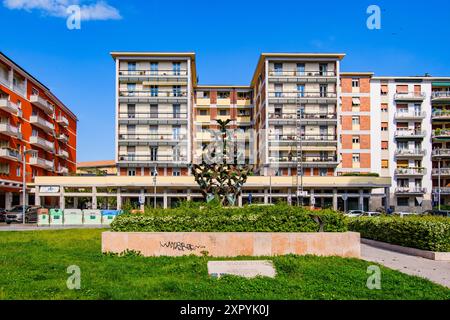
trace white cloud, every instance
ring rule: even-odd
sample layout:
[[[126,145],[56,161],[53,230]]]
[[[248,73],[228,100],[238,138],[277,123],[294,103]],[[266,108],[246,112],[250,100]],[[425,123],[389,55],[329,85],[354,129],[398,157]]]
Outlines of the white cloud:
[[[3,4],[6,8],[10,9],[31,11],[35,10],[51,16],[64,18],[68,17],[67,8],[72,5],[79,5],[81,9],[81,14],[82,20],[117,20],[122,18],[118,9],[110,5],[106,1],[78,0],[3,0]]]

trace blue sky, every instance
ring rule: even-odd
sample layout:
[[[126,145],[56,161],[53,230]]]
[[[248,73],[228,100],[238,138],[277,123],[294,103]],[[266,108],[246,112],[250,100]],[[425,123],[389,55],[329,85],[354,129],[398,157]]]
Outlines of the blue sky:
[[[0,0],[0,28],[4,31],[0,44],[0,50],[10,57],[45,84],[79,116],[78,139],[78,161],[114,159],[114,65],[109,51],[195,51],[197,55],[197,68],[201,84],[249,84],[260,52],[342,52],[347,54],[342,66],[343,71],[373,71],[378,75],[422,75],[427,72],[435,76],[450,75],[450,37],[448,0],[429,0],[425,1],[391,0],[295,1],[217,1],[109,0],[105,1],[89,0]],[[57,5],[83,4],[83,17],[90,18],[81,22],[81,30],[67,30],[64,14]],[[381,30],[368,30],[366,9],[371,3],[381,7]]]

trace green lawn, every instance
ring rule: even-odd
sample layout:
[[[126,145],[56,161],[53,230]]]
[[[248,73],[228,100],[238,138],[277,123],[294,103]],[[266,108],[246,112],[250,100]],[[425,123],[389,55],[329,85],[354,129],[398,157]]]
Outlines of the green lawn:
[[[215,279],[208,277],[206,264],[209,259],[217,259],[205,257],[159,258],[147,258],[135,256],[119,257],[101,255],[100,230],[63,230],[59,231],[17,232],[0,232],[0,299],[285,299],[450,299],[450,290],[417,277],[413,277],[382,267],[382,290],[370,290],[366,288],[368,263],[357,259],[323,258],[308,256],[303,257],[291,256],[271,258],[276,266],[278,275],[275,279],[261,278],[251,280],[234,277]],[[78,265],[81,269],[81,290],[68,290],[66,284],[67,277],[66,268],[71,265]]]

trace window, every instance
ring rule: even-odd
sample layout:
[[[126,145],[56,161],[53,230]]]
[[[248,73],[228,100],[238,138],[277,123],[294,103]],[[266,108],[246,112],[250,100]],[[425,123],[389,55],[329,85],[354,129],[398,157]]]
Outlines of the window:
[[[405,197],[401,197],[397,198],[397,206],[409,206],[409,198]]]
[[[246,92],[238,92],[237,95],[238,99],[241,100],[246,100],[250,99],[250,93]]]
[[[381,112],[388,112],[388,104],[381,104]]]
[[[328,64],[323,64],[323,63],[319,65],[319,75],[322,76],[326,76],[328,73]]]
[[[151,70],[150,74],[153,75],[157,75],[158,73],[158,62],[151,62],[150,67],[150,72]]]
[[[274,70],[275,74],[279,75],[282,74],[283,70],[283,64],[281,63],[275,63],[274,66]]]
[[[208,110],[202,109],[199,110],[199,115],[202,116],[207,116],[208,114]]]
[[[384,169],[388,169],[389,167],[389,160],[385,159],[382,159],[381,162],[381,168]]]
[[[386,132],[388,131],[388,123],[386,122],[382,122],[381,125],[381,131]]]
[[[230,96],[230,92],[218,92],[218,98],[221,99],[228,99]]]
[[[172,112],[173,118],[180,118],[180,104],[173,104],[172,108]]]
[[[158,147],[150,147],[150,161],[157,161],[158,155]]]
[[[173,139],[176,140],[180,139],[180,135],[181,127],[180,125],[173,125],[172,127],[172,131]]]
[[[158,95],[158,86],[152,85],[150,88],[150,95],[153,97],[157,97]]]
[[[352,107],[356,107],[359,108],[360,106],[360,98],[353,98],[352,101]]]
[[[177,146],[176,146],[172,148],[173,161],[180,161],[180,148]]]
[[[136,90],[136,84],[134,83],[128,83],[127,86],[127,90],[129,95],[134,95],[134,94]]]
[[[388,150],[388,141],[382,141],[381,144],[381,149],[384,150]]]
[[[352,139],[352,143],[355,144],[360,144],[360,137],[358,136],[353,136]]]
[[[136,176],[136,170],[134,169],[128,169],[127,175],[130,176]]]
[[[360,154],[353,154],[352,159],[353,163],[360,163]]]
[[[173,72],[174,75],[178,76],[180,75],[181,67],[181,63],[179,62],[173,62],[172,66]]]
[[[352,119],[352,124],[355,125],[360,125],[360,117],[358,116],[353,116]]]
[[[0,174],[9,174],[10,169],[9,164],[5,163],[0,163]]]
[[[150,117],[153,118],[158,118],[158,104],[151,104],[150,107]]]
[[[297,84],[297,87],[298,97],[304,97],[305,93],[305,85],[303,84]]]
[[[325,168],[319,168],[319,176],[323,177],[326,176],[327,176],[328,172],[329,171]]]
[[[136,161],[136,147],[134,146],[128,146],[127,149],[127,161]]]
[[[384,96],[388,94],[388,85],[386,84],[382,84],[381,87],[381,95]]]
[[[179,168],[174,168],[172,172],[172,175],[175,176],[181,176],[181,172]]]
[[[297,75],[305,75],[305,64],[303,63],[297,63]]]
[[[150,170],[150,175],[153,176],[157,176],[158,174],[158,172],[156,168],[154,168]]]
[[[274,85],[275,91],[275,97],[282,97],[283,85],[281,84],[276,84]]]
[[[21,176],[21,167],[19,164],[16,168],[16,176],[19,177]]]
[[[177,86],[173,86],[173,96],[176,97],[181,97],[182,95],[181,90],[181,86],[179,85],[175,85]]]
[[[224,109],[220,109],[219,111],[219,115],[222,116],[227,116],[229,114],[228,110]]]
[[[352,81],[352,88],[359,88],[360,86],[360,79],[357,78],[353,78]]]
[[[128,71],[136,71],[136,62],[128,62]]]
[[[328,85],[324,84],[321,84],[320,87],[320,97],[327,97],[327,95]]]

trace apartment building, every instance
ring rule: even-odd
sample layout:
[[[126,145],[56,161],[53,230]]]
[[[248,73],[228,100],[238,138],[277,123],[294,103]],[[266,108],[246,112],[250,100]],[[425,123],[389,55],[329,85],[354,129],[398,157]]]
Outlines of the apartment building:
[[[21,196],[23,176],[26,173],[26,182],[32,182],[36,176],[48,176],[65,175],[76,171],[76,142],[77,118],[49,89],[26,71],[5,55],[0,52],[0,208],[6,208],[23,203]],[[26,163],[26,172],[23,172],[23,155],[24,149],[28,151],[25,153]],[[32,193],[27,203],[34,203]]]
[[[141,176],[157,174],[161,176],[175,176],[188,175],[188,164],[192,162],[191,145],[193,140],[192,123],[193,98],[194,94],[193,89],[196,84],[195,59],[195,53],[138,53],[112,52],[116,65],[116,159],[119,175],[132,176]]]

